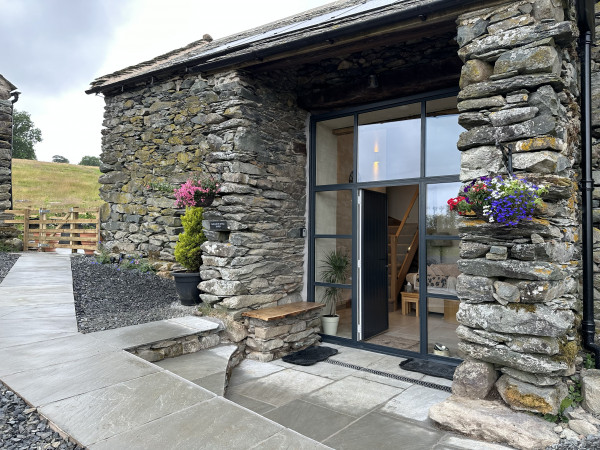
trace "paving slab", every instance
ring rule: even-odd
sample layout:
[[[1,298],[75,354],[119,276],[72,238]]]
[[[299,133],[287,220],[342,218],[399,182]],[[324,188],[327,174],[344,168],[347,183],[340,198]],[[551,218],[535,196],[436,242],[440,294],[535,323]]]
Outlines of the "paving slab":
[[[123,351],[115,352],[99,354],[69,362],[21,372],[3,377],[3,382],[34,406],[39,407],[46,404],[122,382],[160,371],[158,367]]]
[[[229,399],[229,400],[250,410],[262,415],[276,408],[277,407],[268,403],[245,396],[231,391],[231,389],[228,389],[225,394],[225,398]]]
[[[159,372],[48,404],[39,409],[45,417],[51,417],[54,423],[78,441],[84,443],[88,446],[96,442],[138,427],[152,421],[210,399],[214,397],[214,395],[184,380]]]
[[[28,370],[59,364],[74,360],[87,358],[93,355],[116,350],[114,348],[104,345],[90,335],[77,334],[71,336],[49,340],[45,340],[41,343],[37,342],[23,345],[19,345],[3,349],[0,349],[0,376],[7,375]]]
[[[330,409],[319,406],[300,400],[294,400],[282,406],[267,412],[264,416],[286,427],[318,441],[322,441],[340,430],[356,420],[356,417],[336,412]]]
[[[263,401],[276,406],[280,406],[293,400],[306,395],[333,382],[334,381],[328,379],[298,371],[287,369],[280,371],[259,379],[231,388],[232,392],[238,393],[257,400]]]
[[[395,416],[402,417],[419,421],[428,421],[429,408],[435,404],[442,402],[452,394],[452,393],[417,385],[413,385],[398,395],[393,398],[381,408],[381,412]]]
[[[200,378],[217,373],[224,373],[227,366],[228,360],[207,350],[197,352],[184,355],[173,358],[169,358],[153,363],[159,366],[186,379],[191,380]]]
[[[275,364],[265,363],[249,359],[245,359],[237,366],[233,369],[229,383],[230,388],[250,381],[258,379],[279,371],[284,370],[284,367]]]
[[[196,326],[193,328],[170,321],[156,321],[143,324],[89,333],[102,341],[124,349],[136,347],[142,345],[190,335],[205,331],[216,329],[218,325],[212,322],[204,321],[204,327],[200,328]]]
[[[62,304],[73,304],[73,297],[72,286],[67,284],[54,286],[41,286],[37,287],[33,286],[21,285],[6,288],[4,280],[0,286],[0,298],[2,298],[2,307],[15,306],[24,306]]]
[[[380,450],[397,450],[401,449],[412,450],[430,450],[440,440],[444,433],[432,429],[409,423],[401,423],[397,420],[377,413],[371,413],[358,420],[322,443],[336,449],[353,450],[375,449]]]
[[[385,403],[397,394],[398,390],[391,386],[351,376],[347,377],[329,384],[305,397],[304,400],[317,405],[345,414],[355,417],[359,417],[379,406]]]
[[[195,330],[195,331],[200,332],[216,330],[221,326],[219,322],[214,321],[209,318],[188,315],[188,316],[173,318],[165,320],[166,323],[172,323],[182,325]]]
[[[370,352],[358,349],[339,347],[341,346],[334,346],[327,344],[327,345],[338,349],[339,353],[329,358],[333,360],[364,367],[368,367],[386,357],[386,355]]]
[[[251,447],[251,449],[270,450],[279,450],[283,449],[298,450],[313,450],[330,449],[330,447],[325,446],[291,430],[284,430],[262,442]]]
[[[0,319],[30,319],[45,318],[50,316],[55,317],[75,317],[75,309],[73,301],[69,302],[52,304],[21,305],[5,306],[3,301],[0,305]],[[0,290],[0,294],[1,296],[4,292]]]
[[[196,450],[200,448],[229,450],[234,449],[250,448],[283,431],[283,427],[220,397],[209,400],[156,420],[144,425],[89,446],[90,450],[112,450],[117,449],[142,450],[161,449]]]

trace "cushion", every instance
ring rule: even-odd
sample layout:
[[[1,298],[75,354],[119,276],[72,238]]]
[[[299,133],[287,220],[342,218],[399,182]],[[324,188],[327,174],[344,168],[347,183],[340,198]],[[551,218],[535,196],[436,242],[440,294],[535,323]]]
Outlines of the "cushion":
[[[446,288],[447,282],[447,277],[437,276],[432,276],[427,276],[427,286],[430,287],[442,288]],[[418,291],[419,278],[418,274],[417,274],[415,287]]]

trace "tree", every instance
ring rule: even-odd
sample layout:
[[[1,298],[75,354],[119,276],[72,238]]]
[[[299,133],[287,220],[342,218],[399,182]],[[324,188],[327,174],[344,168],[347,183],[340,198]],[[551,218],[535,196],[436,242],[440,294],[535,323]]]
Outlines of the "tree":
[[[42,134],[40,129],[35,126],[29,113],[25,111],[20,111],[14,110],[13,119],[13,151],[12,158],[37,160],[34,148],[34,145],[42,141]]]
[[[64,163],[68,164],[69,162],[69,161],[66,157],[59,155],[54,155],[52,158],[52,162],[57,163]]]
[[[79,165],[88,166],[94,166],[99,167],[101,163],[100,158],[96,156],[83,156],[81,160],[79,164]]]

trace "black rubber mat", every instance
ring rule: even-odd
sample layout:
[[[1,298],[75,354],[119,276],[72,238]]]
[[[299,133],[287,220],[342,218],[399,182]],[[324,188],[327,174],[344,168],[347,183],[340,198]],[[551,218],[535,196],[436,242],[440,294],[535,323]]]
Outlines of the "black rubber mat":
[[[282,360],[289,363],[298,365],[307,366],[313,365],[330,357],[338,353],[338,350],[333,348],[321,346],[315,346],[284,356]]]
[[[455,370],[455,366],[445,364],[421,359],[415,359],[409,358],[398,365],[403,369],[409,371],[422,373],[428,375],[442,378],[452,380]]]

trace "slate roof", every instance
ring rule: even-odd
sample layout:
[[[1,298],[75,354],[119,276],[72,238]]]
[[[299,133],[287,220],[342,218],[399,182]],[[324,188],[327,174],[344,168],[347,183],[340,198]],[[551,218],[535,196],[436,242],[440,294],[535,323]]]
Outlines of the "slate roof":
[[[221,39],[213,40],[206,34],[203,39],[153,59],[95,79],[87,93],[99,92],[112,89],[124,83],[150,77],[154,74],[184,70],[197,66],[204,70],[224,67],[229,63],[259,58],[263,54],[275,54],[284,47],[295,44],[299,46],[326,41],[328,35],[350,33],[358,26],[367,26],[387,17],[391,19],[404,12],[407,18],[414,18],[440,8],[446,3],[460,3],[452,0],[339,0],[288,18]],[[461,0],[463,4],[473,3],[469,0]]]

